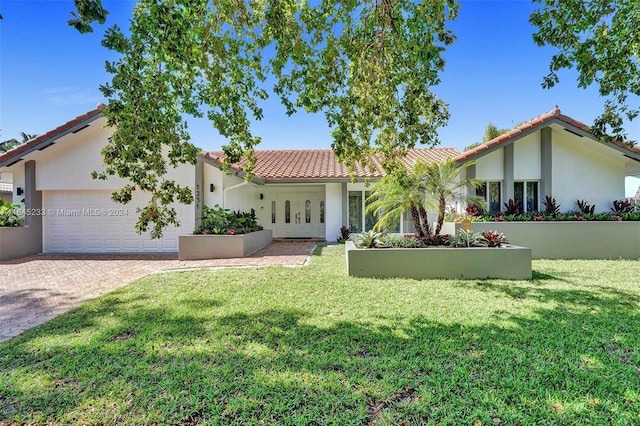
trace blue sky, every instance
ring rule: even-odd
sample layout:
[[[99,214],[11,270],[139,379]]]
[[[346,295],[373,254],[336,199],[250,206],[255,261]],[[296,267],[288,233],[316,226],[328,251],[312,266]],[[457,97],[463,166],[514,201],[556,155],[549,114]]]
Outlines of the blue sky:
[[[561,84],[550,90],[541,89],[541,84],[554,49],[537,47],[532,40],[533,29],[527,20],[535,6],[530,0],[462,0],[459,17],[450,25],[458,39],[445,53],[446,65],[441,84],[433,89],[449,105],[451,117],[448,125],[439,131],[441,146],[462,148],[481,139],[486,125],[491,121],[499,127],[509,128],[559,106],[563,113],[589,124],[599,114],[603,103],[594,87],[586,90],[577,88],[575,72],[569,71],[561,73]],[[0,4],[0,12],[5,17],[0,22],[0,141],[18,136],[19,132],[42,133],[92,108],[104,100],[97,87],[111,78],[104,70],[104,60],[115,59],[114,54],[99,45],[104,29],[115,23],[126,29],[134,5],[134,0],[102,1],[110,13],[106,25],[97,28],[94,34],[82,35],[66,24],[73,9],[73,0],[3,0]],[[323,116],[300,113],[288,118],[276,99],[264,103],[265,118],[254,126],[254,132],[262,137],[261,149],[306,148],[330,148],[330,133]],[[210,150],[219,149],[224,141],[207,121],[190,122],[192,141],[202,149]],[[640,140],[640,118],[627,129],[632,139]],[[640,184],[638,179],[629,183],[628,194]]]

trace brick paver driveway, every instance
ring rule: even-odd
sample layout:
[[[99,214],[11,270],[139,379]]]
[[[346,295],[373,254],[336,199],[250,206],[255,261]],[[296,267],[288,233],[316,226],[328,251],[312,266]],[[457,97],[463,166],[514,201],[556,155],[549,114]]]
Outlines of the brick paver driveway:
[[[176,255],[38,255],[0,263],[0,342],[19,334],[23,331],[46,322],[58,315],[89,300],[151,273],[194,268],[209,268],[233,266],[304,265],[315,244],[314,242],[277,242],[247,258],[219,259],[196,261],[178,261]]]

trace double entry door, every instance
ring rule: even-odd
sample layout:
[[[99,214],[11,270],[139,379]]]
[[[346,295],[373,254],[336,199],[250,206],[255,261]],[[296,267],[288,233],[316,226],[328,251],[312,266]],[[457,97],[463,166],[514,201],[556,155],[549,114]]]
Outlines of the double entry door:
[[[276,216],[277,232],[276,236],[284,238],[324,238],[324,217],[325,215],[323,194],[318,192],[292,192],[279,194],[277,198]]]

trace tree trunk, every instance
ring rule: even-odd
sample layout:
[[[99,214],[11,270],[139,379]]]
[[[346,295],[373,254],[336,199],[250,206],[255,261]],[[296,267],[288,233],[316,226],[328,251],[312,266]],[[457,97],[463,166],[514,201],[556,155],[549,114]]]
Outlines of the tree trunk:
[[[428,220],[427,213],[424,207],[420,206],[420,207],[411,206],[410,211],[412,219],[416,234],[420,238],[427,237],[431,235],[431,229]]]
[[[418,208],[414,206],[410,206],[410,212],[415,231],[416,234],[418,238],[420,238],[424,237],[421,221],[420,213]]]
[[[441,196],[439,200],[439,208],[437,222],[435,233],[437,235],[439,235],[443,225],[445,212],[446,212],[446,202],[445,198]]]
[[[423,231],[424,236],[431,236],[432,232],[428,219],[427,213],[424,207],[420,206],[419,211],[421,219],[422,233]]]

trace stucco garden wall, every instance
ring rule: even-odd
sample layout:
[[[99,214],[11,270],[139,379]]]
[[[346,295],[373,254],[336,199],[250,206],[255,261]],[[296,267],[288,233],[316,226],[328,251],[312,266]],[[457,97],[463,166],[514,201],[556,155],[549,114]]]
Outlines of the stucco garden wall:
[[[238,258],[245,257],[271,244],[272,240],[272,234],[271,230],[264,230],[246,234],[232,235],[183,235],[179,236],[179,260],[195,260],[225,258]]]
[[[595,221],[557,222],[475,222],[471,225],[473,231],[495,230],[504,233],[510,243],[531,248],[533,258],[564,259],[615,259],[619,258],[640,259],[640,222]],[[453,234],[463,226],[459,223],[450,223],[445,224],[442,233]]]
[[[438,278],[455,279],[481,279],[490,278],[513,279],[531,279],[531,250],[523,247],[510,246],[499,248],[405,248],[371,249],[358,249],[352,241],[346,241],[345,248],[348,274],[352,276],[385,278],[390,277],[400,277],[418,279]]]
[[[11,227],[0,227],[0,260],[6,260],[36,254],[42,252],[42,244],[41,225],[33,225],[35,226]]]

